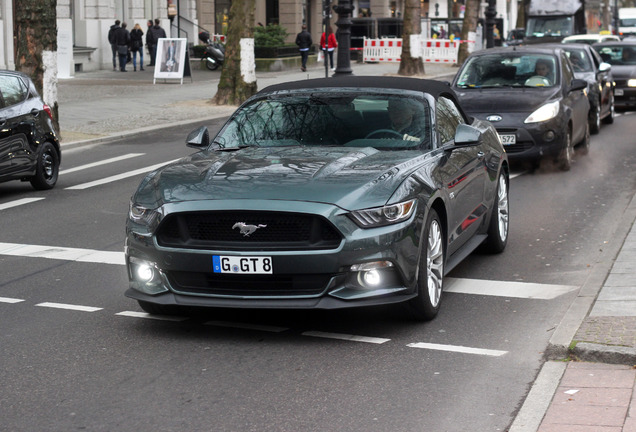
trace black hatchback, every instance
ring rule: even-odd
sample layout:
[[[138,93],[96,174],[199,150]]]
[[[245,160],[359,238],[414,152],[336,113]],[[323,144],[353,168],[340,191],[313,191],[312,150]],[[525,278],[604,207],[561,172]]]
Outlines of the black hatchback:
[[[30,78],[23,73],[3,70],[0,74],[0,182],[15,180],[29,181],[34,188],[40,190],[50,189],[54,187],[57,181],[61,156],[60,143],[53,127],[51,110],[42,100]]]
[[[510,160],[528,162],[537,165],[541,159],[555,160],[561,169],[569,171],[575,145],[584,154],[588,152],[590,143],[590,131],[588,122],[589,102],[584,92],[588,83],[581,79],[576,79],[573,68],[565,52],[560,48],[533,45],[515,47],[495,48],[472,53],[463,64],[452,84],[465,111],[478,119],[491,121],[496,128]]]

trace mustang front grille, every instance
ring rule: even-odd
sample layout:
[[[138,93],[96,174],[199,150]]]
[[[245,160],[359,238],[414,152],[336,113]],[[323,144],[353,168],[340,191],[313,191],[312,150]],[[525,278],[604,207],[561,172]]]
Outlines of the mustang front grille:
[[[312,215],[280,212],[209,211],[203,212],[176,213],[167,216],[160,225],[156,234],[159,245],[166,247],[223,250],[309,250],[334,249],[338,247],[342,239],[340,233],[324,218]]]

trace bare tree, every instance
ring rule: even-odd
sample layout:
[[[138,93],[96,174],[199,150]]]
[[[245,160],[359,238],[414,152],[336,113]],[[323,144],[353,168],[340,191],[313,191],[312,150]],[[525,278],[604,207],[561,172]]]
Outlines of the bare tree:
[[[57,46],[56,13],[57,0],[17,0],[13,1],[14,9],[14,32],[16,44],[15,59],[16,69],[30,76],[43,99],[50,106],[52,111],[55,129],[59,132],[57,90]]]
[[[233,0],[229,12],[229,22],[225,55],[225,59],[216,95],[214,95],[213,102],[219,105],[229,104],[238,105],[257,92],[257,85],[254,73],[254,64],[245,65],[242,61],[241,41],[247,39],[253,39],[254,33],[254,18],[255,0]],[[251,68],[251,71],[241,69],[242,62],[244,67]]]
[[[421,7],[420,0],[405,0],[405,7],[403,19],[402,46],[402,52],[398,75],[408,76],[419,75],[423,75],[425,71],[422,57],[413,57],[411,54],[411,44],[410,35],[419,35],[421,32]]]
[[[477,26],[480,0],[466,0],[465,13],[461,33],[461,42],[459,47],[457,64],[461,66],[469,54],[468,47],[469,33],[475,34]]]

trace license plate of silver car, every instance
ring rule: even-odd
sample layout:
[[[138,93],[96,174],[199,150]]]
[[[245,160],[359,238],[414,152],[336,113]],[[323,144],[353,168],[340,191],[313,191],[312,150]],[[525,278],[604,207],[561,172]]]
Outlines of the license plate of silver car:
[[[273,274],[272,258],[270,257],[224,256],[215,256],[213,258],[213,273],[219,273],[242,274]]]

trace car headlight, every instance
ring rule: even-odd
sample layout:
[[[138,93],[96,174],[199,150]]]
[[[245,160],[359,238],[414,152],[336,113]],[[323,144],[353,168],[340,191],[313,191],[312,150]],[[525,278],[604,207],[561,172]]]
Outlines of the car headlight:
[[[524,123],[534,123],[546,121],[556,117],[559,111],[559,101],[556,101],[545,104],[536,110],[525,119]]]
[[[636,79],[629,79],[627,83],[628,87],[636,87]]]
[[[416,198],[403,202],[376,208],[354,211],[349,214],[353,221],[362,228],[373,228],[398,223],[407,219],[412,215],[416,207]]]
[[[156,209],[152,209],[136,204],[131,201],[129,205],[129,218],[134,222],[138,224],[143,225],[150,227],[154,226],[159,220],[159,213]]]

